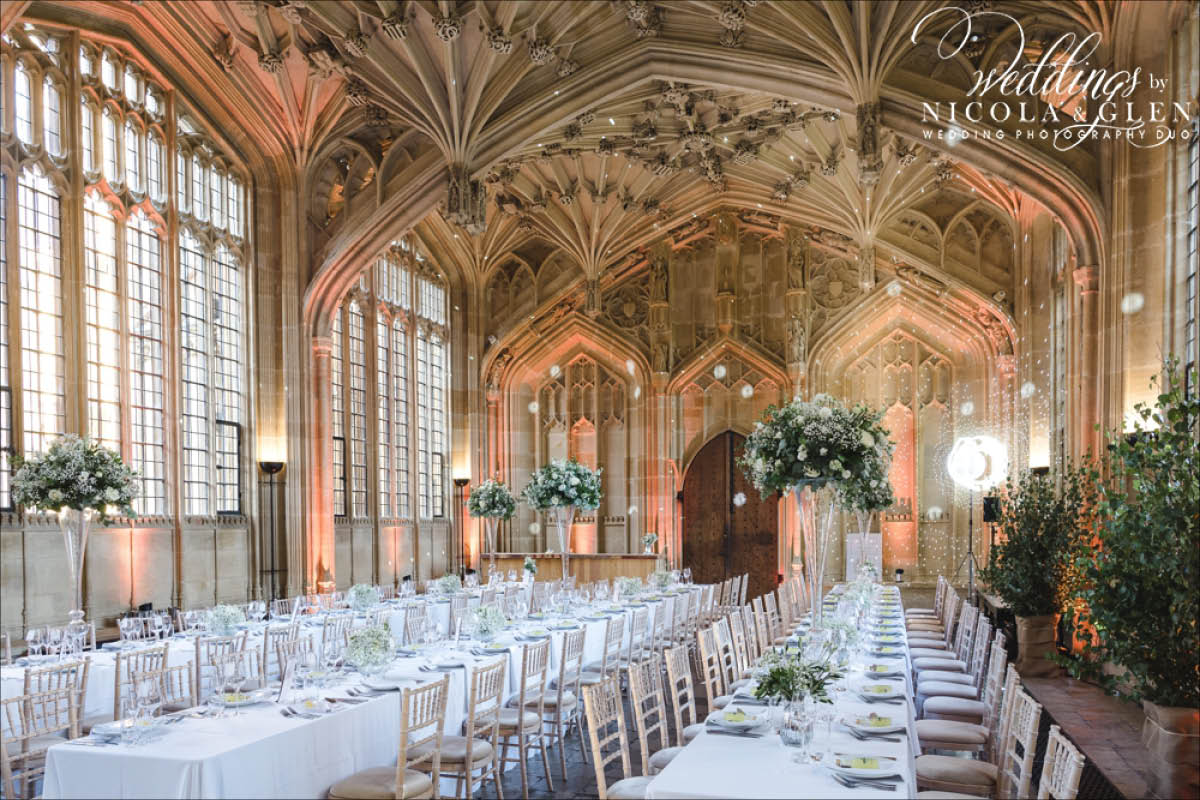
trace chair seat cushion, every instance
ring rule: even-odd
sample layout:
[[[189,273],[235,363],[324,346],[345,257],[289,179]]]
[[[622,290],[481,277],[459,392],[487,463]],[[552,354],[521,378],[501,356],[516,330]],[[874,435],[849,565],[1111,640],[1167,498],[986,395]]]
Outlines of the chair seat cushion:
[[[567,691],[562,692],[562,699],[561,706],[564,710],[574,708],[579,701],[573,692]],[[544,697],[544,704],[546,708],[556,708],[559,704],[558,692],[547,692]],[[526,708],[538,706],[538,697],[526,698]]]
[[[919,785],[926,785],[932,783],[960,787],[969,792],[976,791],[985,795],[990,794],[996,784],[998,773],[997,767],[989,762],[951,756],[935,755],[923,755],[916,758],[916,772]]]
[[[956,697],[940,696],[927,699],[923,705],[924,717],[928,719],[954,720],[977,724],[981,724],[987,715],[987,706],[982,701]]]
[[[442,738],[441,757],[441,764],[462,764],[466,762],[467,738],[462,736],[451,736],[447,735]],[[478,739],[474,739],[471,750],[472,763],[477,764],[491,760],[493,753],[492,745],[488,742]],[[432,742],[412,749],[407,753],[410,760],[423,756],[434,749]]]
[[[937,612],[931,608],[921,608],[914,607],[905,610],[905,617],[926,616],[935,616]]]
[[[662,771],[677,755],[683,751],[683,747],[668,747],[653,753],[649,760],[649,764],[652,775]]]
[[[711,699],[709,705],[711,709],[722,709],[729,705],[732,700],[732,695],[723,695]]]
[[[413,770],[406,770],[404,774],[404,784],[400,793],[396,790],[396,767],[376,767],[359,772],[334,784],[329,791],[329,800],[393,800],[400,795],[409,798],[432,796],[433,783],[429,775]]]
[[[940,633],[921,631],[907,633],[906,639],[909,645],[918,647],[922,646],[945,647],[945,637]],[[929,642],[929,645],[922,645],[921,642]]]
[[[910,658],[914,659],[927,658],[952,659],[956,659],[956,654],[951,650],[934,647],[911,647],[909,651]]]
[[[540,726],[541,720],[538,714],[527,711],[519,714],[518,710],[514,708],[501,708],[499,711],[499,724],[502,731],[514,731],[518,725],[518,719],[521,720],[520,724],[522,729],[527,730],[532,728],[535,729]]]
[[[925,720],[917,720],[915,724],[918,739],[922,749],[933,747],[941,747],[952,744],[974,747],[981,747],[986,743],[989,731],[985,726],[967,723],[944,720]]]
[[[683,730],[683,737],[685,744],[689,743],[705,730],[705,723],[696,723],[686,726]]]
[[[967,669],[967,665],[965,661],[942,658],[930,657],[918,657],[913,659],[912,663],[913,669],[918,674],[929,670],[954,671],[966,673]]]
[[[730,683],[730,689],[737,689],[748,685],[753,682],[751,678],[743,678]]]
[[[975,677],[967,673],[944,670],[924,670],[920,672],[918,680],[918,691],[921,684],[928,682],[942,682],[959,683],[975,685]]]
[[[640,776],[621,779],[607,788],[607,797],[613,800],[643,800],[646,796],[651,778]]]
[[[954,697],[973,700],[979,699],[978,691],[975,686],[968,684],[938,681],[930,681],[918,683],[918,694],[924,696],[927,700],[936,697]]]

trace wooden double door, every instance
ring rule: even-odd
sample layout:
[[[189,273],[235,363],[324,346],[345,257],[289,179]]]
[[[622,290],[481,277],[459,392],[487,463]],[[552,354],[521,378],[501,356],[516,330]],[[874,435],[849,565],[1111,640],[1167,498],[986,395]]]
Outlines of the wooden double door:
[[[749,575],[748,599],[775,589],[777,582],[778,542],[778,495],[773,494],[763,500],[735,462],[741,452],[745,437],[729,430],[710,440],[693,459],[685,474],[683,490],[683,564],[692,570],[693,580],[699,583],[713,583],[744,573]],[[735,501],[740,493],[746,501],[739,506]]]

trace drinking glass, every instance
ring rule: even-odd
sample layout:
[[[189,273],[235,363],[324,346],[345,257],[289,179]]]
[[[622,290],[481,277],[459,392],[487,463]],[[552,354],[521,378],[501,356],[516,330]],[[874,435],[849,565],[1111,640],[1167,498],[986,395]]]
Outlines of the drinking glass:
[[[62,656],[62,652],[64,632],[62,628],[50,626],[46,630],[45,640],[46,642],[46,650],[49,655],[60,657]]]
[[[820,764],[826,757],[832,745],[831,727],[834,714],[830,706],[826,704],[817,704],[809,714],[812,727],[812,735],[808,752],[810,763]]]
[[[133,694],[137,707],[139,720],[148,720],[154,717],[161,706],[162,697],[160,678],[156,675],[142,675],[133,684]]]
[[[692,584],[692,572],[690,567],[683,568],[682,574],[683,582],[686,584]]]
[[[149,620],[151,630],[156,640],[160,640],[165,637],[166,630],[164,618],[159,614],[153,614]]]
[[[813,737],[813,721],[810,715],[806,713],[803,703],[796,702],[790,704],[784,712],[783,718],[779,731],[780,739],[783,746],[792,749],[791,760],[798,764],[807,764]]]
[[[514,569],[510,569],[508,572],[508,581],[513,583],[517,583],[517,571]]]
[[[26,631],[25,638],[28,655],[37,656],[43,652],[45,628],[35,626]]]

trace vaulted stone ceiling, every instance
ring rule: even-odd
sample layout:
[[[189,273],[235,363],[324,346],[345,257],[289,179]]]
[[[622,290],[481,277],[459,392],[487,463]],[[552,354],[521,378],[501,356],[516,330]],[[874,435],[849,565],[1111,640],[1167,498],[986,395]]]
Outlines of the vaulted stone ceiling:
[[[1086,146],[1062,154],[1039,142],[933,149],[917,142],[911,124],[902,132],[888,118],[919,113],[921,98],[961,97],[974,73],[1020,58],[1032,58],[1054,32],[1094,30],[1106,35],[1102,63],[1120,5],[1113,0],[1082,0],[1047,7],[1031,0],[972,0],[967,8],[999,11],[1021,20],[1033,40],[1020,52],[1003,16],[981,24],[978,40],[952,60],[934,56],[936,39],[956,18],[945,14],[916,45],[910,40],[916,20],[944,4],[926,0],[869,3],[851,2],[576,0],[198,0],[108,4],[82,0],[68,5],[175,43],[211,96],[229,95],[247,134],[266,153],[283,153],[311,178],[297,183],[316,195],[309,205],[317,252],[336,251],[385,199],[418,182],[402,166],[446,169],[441,218],[424,227],[449,226],[435,239],[455,244],[464,271],[484,274],[500,252],[535,237],[569,253],[592,279],[663,233],[718,207],[734,207],[829,230],[867,248],[930,192],[951,185],[1007,214],[1056,193],[1072,196],[1070,213],[1086,218],[1096,195],[1095,153]],[[1038,162],[1050,177],[1041,189],[995,166],[1004,160]],[[29,14],[63,18],[70,8],[35,1]],[[352,214],[350,195],[368,185],[367,177],[377,182]]]

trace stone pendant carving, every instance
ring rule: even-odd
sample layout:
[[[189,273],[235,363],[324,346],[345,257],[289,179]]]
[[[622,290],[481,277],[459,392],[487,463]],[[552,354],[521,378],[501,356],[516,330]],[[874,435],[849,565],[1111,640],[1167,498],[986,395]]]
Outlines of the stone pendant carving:
[[[873,186],[878,183],[883,166],[883,162],[879,140],[879,104],[875,102],[860,104],[857,108],[857,124],[858,128],[857,145],[857,153],[859,169],[859,182],[863,187]]]
[[[487,193],[483,182],[471,179],[469,171],[464,165],[459,164],[451,166],[446,206],[445,218],[450,222],[464,228],[470,235],[477,235],[486,231],[486,215]]]

